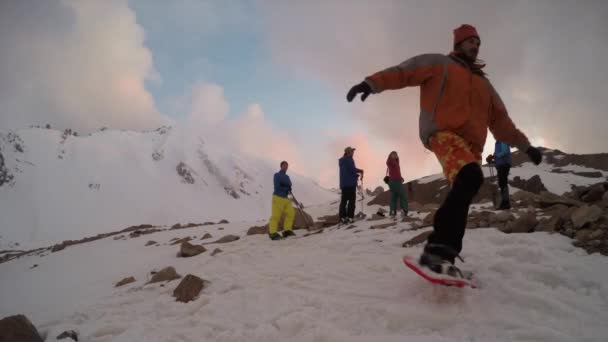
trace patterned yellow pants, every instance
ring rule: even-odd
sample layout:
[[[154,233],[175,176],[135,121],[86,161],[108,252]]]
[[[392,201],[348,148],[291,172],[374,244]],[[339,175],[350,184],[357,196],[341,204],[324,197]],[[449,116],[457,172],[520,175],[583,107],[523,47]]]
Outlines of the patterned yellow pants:
[[[453,183],[456,176],[463,166],[473,162],[480,163],[481,161],[481,152],[473,152],[472,145],[456,134],[449,131],[440,131],[431,137],[430,142],[431,149],[434,153],[442,166],[444,174],[451,185]]]

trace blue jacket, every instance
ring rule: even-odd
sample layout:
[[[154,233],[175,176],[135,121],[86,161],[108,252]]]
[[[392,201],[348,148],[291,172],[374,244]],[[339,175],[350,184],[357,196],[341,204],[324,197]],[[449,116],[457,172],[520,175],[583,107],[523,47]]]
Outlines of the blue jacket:
[[[358,177],[358,173],[361,173],[361,170],[356,168],[354,160],[351,156],[344,156],[339,159],[340,179],[340,188],[353,187],[357,186]]]
[[[273,182],[274,180],[274,190],[273,194],[280,197],[287,198],[290,191],[291,193],[292,184],[290,179],[286,172],[282,170],[274,174]]]
[[[495,154],[494,152],[495,162],[496,166],[512,165],[511,155],[510,148],[508,145],[502,142],[498,141],[496,141],[495,146]]]

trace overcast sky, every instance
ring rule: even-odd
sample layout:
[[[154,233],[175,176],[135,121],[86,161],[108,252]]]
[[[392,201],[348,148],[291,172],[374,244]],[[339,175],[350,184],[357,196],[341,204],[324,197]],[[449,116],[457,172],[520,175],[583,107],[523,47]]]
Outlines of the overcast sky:
[[[576,153],[606,152],[608,68],[602,63],[608,54],[608,1],[564,1],[405,1],[401,0],[219,1],[112,0],[108,1],[28,0],[5,0],[0,2],[0,128],[15,128],[44,123],[85,132],[103,127],[145,129],[167,124],[187,124],[205,134],[220,131],[243,152],[274,161],[289,160],[294,170],[320,180],[323,185],[336,186],[337,160],[346,144],[356,147],[356,164],[366,170],[367,186],[380,184],[385,170],[384,160],[391,150],[398,150],[404,175],[410,179],[441,170],[433,155],[423,148],[418,139],[419,89],[405,89],[372,96],[365,102],[346,103],[345,94],[350,87],[372,73],[422,53],[450,53],[454,28],[466,22],[477,27],[482,43],[479,57],[487,62],[486,72],[503,98],[515,123],[536,144]],[[490,134],[486,147],[494,143]]]

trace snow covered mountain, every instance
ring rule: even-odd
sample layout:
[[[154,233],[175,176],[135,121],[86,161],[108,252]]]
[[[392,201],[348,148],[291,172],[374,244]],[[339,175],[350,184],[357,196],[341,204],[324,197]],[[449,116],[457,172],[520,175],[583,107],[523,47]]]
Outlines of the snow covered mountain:
[[[221,220],[266,220],[270,214],[270,197],[273,190],[272,177],[279,167],[265,161],[249,158],[224,145],[219,139],[207,140],[205,136],[189,134],[185,129],[163,127],[153,131],[137,132],[133,131],[101,130],[86,136],[80,136],[70,130],[60,131],[51,129],[33,128],[12,131],[0,130],[0,247],[19,243],[21,248],[34,247],[145,223],[165,225],[180,222],[200,222]],[[321,187],[312,180],[290,172],[294,193],[300,201],[307,205],[326,202],[336,198],[336,194]]]
[[[231,155],[216,145],[197,139],[194,145],[169,128],[147,133],[107,131],[84,137],[34,129],[2,133],[0,205],[3,233],[23,229],[22,237],[49,238],[55,234],[86,236],[100,231],[91,224],[98,220],[114,233],[68,245],[56,245],[24,252],[0,250],[0,318],[22,314],[29,318],[45,341],[56,341],[67,331],[86,341],[428,341],[606,341],[608,313],[608,183],[603,183],[602,156],[581,157],[546,151],[548,156],[539,168],[516,159],[515,177],[541,176],[543,186],[556,193],[587,182],[600,183],[558,198],[522,197],[509,212],[494,211],[488,200],[472,205],[460,267],[473,272],[478,289],[460,289],[431,285],[401,264],[402,255],[418,256],[429,233],[434,208],[412,212],[403,222],[372,214],[380,211],[380,204],[359,207],[371,217],[349,226],[328,225],[311,231],[297,230],[297,237],[275,242],[257,230],[256,215],[267,206],[273,167],[261,162]],[[336,194],[294,174],[295,190],[302,201],[332,202],[307,208],[314,218],[337,213]],[[244,220],[214,225],[137,227],[117,232],[129,220],[139,223],[181,222],[240,218]],[[429,186],[430,200],[444,189],[440,175],[415,181],[414,187]],[[20,219],[39,226],[37,231],[18,224]],[[0,333],[7,324],[7,318],[0,320]],[[184,248],[197,251],[184,258]],[[156,283],[158,274],[170,276]],[[67,214],[54,213],[44,205]]]

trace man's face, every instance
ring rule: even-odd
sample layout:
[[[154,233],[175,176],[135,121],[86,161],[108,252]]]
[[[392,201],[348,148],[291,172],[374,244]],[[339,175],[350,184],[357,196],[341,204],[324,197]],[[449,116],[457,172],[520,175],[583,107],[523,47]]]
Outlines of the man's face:
[[[464,55],[471,60],[474,61],[476,60],[479,52],[480,44],[480,40],[476,37],[471,37],[461,42],[458,47],[458,52],[462,53]]]
[[[285,163],[281,164],[281,170],[286,172],[288,168],[288,163]]]

